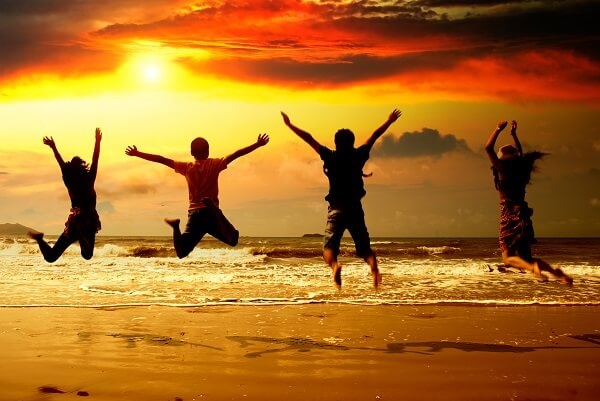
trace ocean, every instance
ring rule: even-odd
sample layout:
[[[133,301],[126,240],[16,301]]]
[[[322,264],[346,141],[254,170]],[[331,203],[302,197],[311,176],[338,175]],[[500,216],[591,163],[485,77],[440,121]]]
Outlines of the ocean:
[[[330,271],[321,258],[322,238],[262,238],[242,237],[237,248],[229,247],[209,237],[204,239],[186,259],[176,258],[170,237],[97,237],[94,259],[87,261],[80,257],[77,244],[71,246],[57,262],[50,264],[44,261],[35,242],[24,236],[0,236],[0,306],[46,306],[101,307],[133,305],[164,305],[176,307],[190,306],[295,304],[312,303],[342,303],[364,305],[399,304],[522,305],[600,305],[600,239],[566,238],[540,239],[533,252],[574,277],[574,286],[568,287],[555,280],[540,283],[530,275],[516,272],[500,272],[498,266],[501,262],[497,240],[492,238],[373,238],[372,245],[377,253],[383,282],[378,290],[374,290],[367,265],[353,255],[352,239],[344,238],[340,260],[343,265],[343,287],[338,291],[332,283]],[[50,242],[57,237],[45,236]]]

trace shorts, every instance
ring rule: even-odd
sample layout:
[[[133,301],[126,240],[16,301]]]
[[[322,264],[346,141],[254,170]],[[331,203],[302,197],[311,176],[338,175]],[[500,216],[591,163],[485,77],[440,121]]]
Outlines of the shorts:
[[[339,253],[341,239],[346,228],[353,239],[355,245],[356,255],[363,258],[373,254],[370,244],[370,239],[365,222],[364,216],[364,212],[360,203],[350,206],[329,206],[324,241],[324,248],[333,250],[337,256]]]

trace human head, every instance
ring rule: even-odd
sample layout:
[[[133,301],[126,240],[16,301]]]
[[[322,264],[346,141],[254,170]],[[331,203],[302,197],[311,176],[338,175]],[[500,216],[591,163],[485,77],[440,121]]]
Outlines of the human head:
[[[200,137],[196,137],[191,143],[191,154],[195,159],[200,160],[207,159],[209,155],[209,145],[206,139]]]
[[[334,140],[337,150],[343,150],[352,149],[354,146],[355,137],[352,131],[346,128],[343,128],[338,130],[335,134]]]
[[[505,145],[500,148],[498,152],[498,158],[501,160],[505,160],[513,158],[517,156],[518,152],[516,148],[512,145]]]
[[[89,167],[87,163],[79,157],[75,155],[70,161],[66,162],[64,168],[62,169],[65,180],[71,183],[75,183],[79,182],[87,176],[89,172]]]

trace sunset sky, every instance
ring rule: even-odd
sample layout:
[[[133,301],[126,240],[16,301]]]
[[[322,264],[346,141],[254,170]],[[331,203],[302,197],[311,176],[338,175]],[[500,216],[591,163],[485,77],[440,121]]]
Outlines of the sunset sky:
[[[599,2],[590,0],[507,1],[495,0],[303,1],[65,0],[0,0],[0,222],[18,222],[53,235],[61,232],[69,210],[68,197],[50,149],[42,144],[43,136],[53,136],[65,160],[77,155],[91,162],[95,126],[104,131],[96,191],[104,235],[169,235],[163,217],[186,217],[187,199],[186,179],[165,167],[123,154],[127,145],[178,160],[190,160],[189,142],[200,135],[211,143],[211,157],[221,157],[254,142],[259,133],[269,133],[271,143],[232,163],[220,176],[221,208],[244,236],[291,236],[324,231],[327,184],[318,155],[283,125],[279,112],[286,111],[294,124],[312,133],[322,144],[333,147],[333,134],[339,127],[351,128],[361,144],[395,107],[404,113],[374,149],[365,170],[374,174],[365,180],[367,193],[363,203],[371,236],[496,236],[498,199],[483,146],[498,120],[517,120],[524,149],[550,152],[528,190],[537,236],[600,236],[600,55]],[[498,144],[509,143],[508,130]]]

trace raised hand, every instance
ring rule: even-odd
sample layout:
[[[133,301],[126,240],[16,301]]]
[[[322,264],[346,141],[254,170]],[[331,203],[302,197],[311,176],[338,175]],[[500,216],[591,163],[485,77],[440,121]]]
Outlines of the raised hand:
[[[517,124],[516,120],[512,120],[511,125],[511,134],[515,135],[517,131]]]
[[[281,114],[283,118],[284,123],[289,126],[291,123],[289,118],[287,114],[283,112],[281,112]]]
[[[388,117],[388,121],[391,123],[395,122],[402,114],[402,113],[400,110],[396,109],[394,109],[390,114]]]
[[[131,146],[128,146],[125,151],[125,154],[129,156],[138,156],[139,154],[140,153],[135,145]]]
[[[260,146],[265,146],[269,141],[269,136],[266,134],[259,134],[256,143]]]
[[[55,143],[52,137],[49,137],[47,136],[43,138],[43,143],[53,149],[56,147]]]
[[[508,125],[508,121],[499,121],[497,125],[497,130],[502,131]]]
[[[95,137],[96,141],[100,141],[102,138],[102,133],[100,128],[96,128],[95,131]]]

